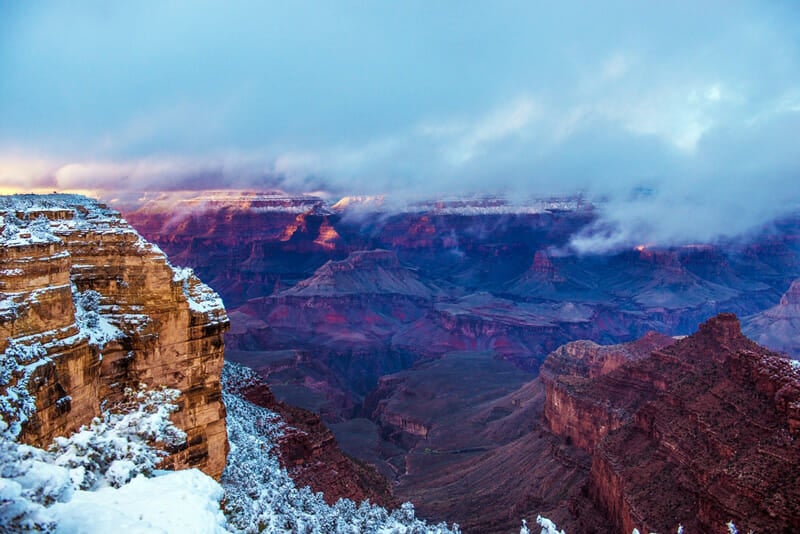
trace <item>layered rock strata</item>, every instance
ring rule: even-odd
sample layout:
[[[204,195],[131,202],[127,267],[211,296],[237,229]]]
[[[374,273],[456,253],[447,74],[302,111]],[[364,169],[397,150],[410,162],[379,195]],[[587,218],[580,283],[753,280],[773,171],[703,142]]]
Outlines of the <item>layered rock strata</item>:
[[[215,477],[221,476],[228,448],[220,382],[224,348],[222,335],[230,324],[220,299],[188,270],[173,267],[158,247],[145,241],[118,213],[88,198],[68,195],[19,195],[0,198],[0,211],[3,217],[0,253],[0,348],[6,368],[14,367],[0,386],[0,392],[12,408],[3,414],[12,432],[25,442],[45,447],[55,436],[69,434],[99,414],[103,405],[120,399],[126,387],[166,387],[180,389],[179,408],[173,422],[187,433],[186,446],[167,457],[162,466],[174,468],[197,467]]]
[[[768,532],[793,532],[800,529],[800,377],[800,368],[788,359],[764,349],[742,335],[738,321],[733,314],[721,314],[703,324],[696,334],[656,350],[646,357],[636,357],[609,372],[590,379],[592,364],[558,366],[564,355],[557,352],[547,362],[541,376],[547,387],[545,414],[551,430],[592,455],[587,491],[594,503],[613,522],[616,532],[673,530],[679,522],[690,532],[727,533],[726,523],[733,520],[741,531]]]

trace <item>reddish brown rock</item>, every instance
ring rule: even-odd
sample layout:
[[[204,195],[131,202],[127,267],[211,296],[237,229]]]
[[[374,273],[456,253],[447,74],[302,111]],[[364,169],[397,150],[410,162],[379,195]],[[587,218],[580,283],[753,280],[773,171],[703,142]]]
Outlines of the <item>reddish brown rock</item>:
[[[175,423],[187,433],[187,446],[169,456],[162,465],[173,468],[196,467],[217,478],[223,471],[228,448],[220,382],[224,348],[222,335],[229,325],[220,299],[188,271],[173,268],[159,248],[145,241],[116,212],[88,198],[64,195],[42,196],[29,195],[4,198],[2,204],[7,218],[11,212],[21,221],[5,220],[8,230],[0,248],[0,288],[3,304],[0,313],[0,350],[7,350],[11,342],[42,351],[27,385],[36,402],[36,412],[23,426],[20,440],[45,447],[55,436],[69,434],[98,415],[102,404],[120,399],[125,388],[143,383],[152,388],[164,386],[180,390],[179,410],[174,416]],[[76,302],[91,289],[99,294],[98,314],[114,333],[107,339],[96,339],[97,332],[76,318]],[[48,222],[35,221],[42,215]]]
[[[652,332],[636,341],[618,345],[604,346],[585,340],[568,343],[550,354],[540,369],[541,379],[546,389],[546,400],[544,408],[544,417],[551,431],[559,435],[568,437],[574,445],[590,453],[595,446],[608,432],[618,429],[622,423],[621,414],[617,411],[609,409],[610,399],[595,395],[587,395],[583,393],[595,387],[593,379],[609,373],[626,363],[647,357],[652,351],[671,345],[675,340],[667,336]],[[622,388],[612,394],[619,397],[635,390]]]
[[[795,532],[800,526],[800,446],[798,442],[798,411],[800,407],[800,371],[787,360],[753,343],[741,334],[737,318],[730,314],[723,314],[702,324],[697,333],[600,376],[576,382],[557,376],[555,391],[569,398],[569,404],[548,398],[548,421],[555,432],[571,437],[577,445],[593,454],[588,487],[590,496],[620,532],[673,530],[679,522],[692,532],[727,533],[725,524],[732,519],[741,531],[770,532]]]
[[[247,386],[242,392],[243,397],[249,401],[279,414],[285,425],[282,436],[278,440],[279,461],[299,487],[310,486],[313,491],[323,493],[326,502],[333,504],[342,497],[358,503],[365,500],[389,508],[394,508],[399,504],[393,497],[388,481],[371,467],[356,461],[341,452],[332,433],[316,414],[277,401],[265,383]]]
[[[800,359],[800,279],[794,281],[775,306],[757,314],[747,317],[743,321],[743,331],[759,343],[773,350],[784,352],[796,359]]]

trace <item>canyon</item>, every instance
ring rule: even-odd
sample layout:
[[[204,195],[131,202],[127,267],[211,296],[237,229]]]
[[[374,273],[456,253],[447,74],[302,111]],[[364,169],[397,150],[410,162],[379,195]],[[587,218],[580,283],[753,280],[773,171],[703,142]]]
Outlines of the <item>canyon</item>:
[[[650,403],[672,403],[666,413],[710,424],[705,409],[674,407],[692,396],[690,387],[652,399],[648,390],[671,387],[670,366],[660,378],[651,370],[624,375],[636,362],[657,362],[677,337],[693,334],[707,318],[726,311],[742,316],[747,334],[758,340],[779,315],[786,322],[764,344],[791,353],[779,340],[791,339],[795,294],[790,287],[800,275],[800,218],[785,218],[741,240],[667,247],[641,246],[591,255],[570,253],[569,241],[596,219],[595,207],[580,199],[549,199],[520,209],[496,198],[433,203],[383,211],[379,199],[348,199],[334,205],[314,196],[289,196],[276,193],[209,195],[161,206],[155,201],[125,215],[141,232],[209,280],[227,302],[232,326],[226,337],[226,357],[257,370],[280,402],[315,412],[332,431],[344,452],[372,465],[392,481],[395,499],[412,501],[426,518],[459,522],[466,532],[507,532],[519,527],[519,518],[543,513],[571,532],[608,532],[607,518],[613,517],[614,529],[676,527],[659,521],[674,512],[685,524],[715,532],[714,520],[737,507],[724,499],[708,504],[693,521],[687,508],[661,509],[661,501],[641,501],[642,465],[628,465],[611,439],[624,434],[644,451],[660,450],[663,421],[653,430],[642,422]],[[709,379],[720,380],[720,391],[753,385],[736,381],[692,360],[677,367],[696,373],[695,387],[711,387]],[[677,457],[660,467],[661,451],[645,464],[674,473],[695,469]],[[666,484],[662,501],[699,494],[685,479],[680,486]],[[732,345],[745,346],[737,327],[730,332]],[[705,480],[694,480],[704,492],[718,491]],[[793,526],[792,511],[776,512]],[[599,400],[586,393],[596,387],[605,396]],[[790,452],[785,468],[798,470]],[[720,478],[716,466],[706,476]],[[667,420],[686,429],[680,418]],[[756,402],[753,414],[767,409]],[[736,491],[756,493],[740,485]]]
[[[180,390],[174,421],[188,436],[161,464],[168,469],[195,467],[219,478],[228,452],[221,384],[223,357],[255,369],[257,378],[233,386],[237,394],[283,419],[274,447],[280,463],[297,484],[321,492],[329,505],[340,499],[367,500],[391,508],[410,500],[423,518],[458,522],[464,532],[512,532],[522,519],[545,515],[570,532],[670,531],[679,523],[691,531],[721,533],[732,519],[741,530],[790,532],[800,528],[798,473],[800,469],[800,364],[790,359],[798,298],[798,223],[785,220],[752,242],[657,249],[642,247],[591,258],[558,252],[593,216],[585,203],[549,203],[518,213],[500,202],[437,204],[412,213],[353,215],[313,197],[254,196],[204,197],[169,215],[151,206],[131,215],[141,228],[163,228],[163,245],[222,284],[236,304],[227,311],[218,295],[186,268],[175,268],[160,247],[145,240],[119,213],[96,201],[67,195],[5,197],[1,203],[3,246],[0,261],[0,328],[4,334],[3,413],[6,433],[38,447],[76,430],[141,383]],[[236,261],[205,263],[201,251],[229,249]],[[783,353],[772,352],[744,336],[743,332]],[[733,312],[715,313],[724,308],[744,313],[743,328]]]
[[[23,368],[13,371],[2,392],[17,394],[34,402],[30,407],[15,403],[13,395],[3,419],[17,425],[20,441],[45,447],[57,436],[67,436],[99,415],[103,406],[123,400],[126,389],[137,389],[141,386],[177,388],[179,409],[172,419],[187,435],[185,444],[164,458],[160,466],[171,469],[198,468],[219,479],[228,450],[220,382],[224,349],[222,334],[230,325],[221,299],[187,269],[173,267],[158,247],[144,240],[119,214],[102,204],[84,197],[66,195],[30,196],[3,197],[0,209],[3,219],[0,271],[2,350]],[[277,447],[281,461],[298,483],[323,491],[331,504],[342,497],[396,507],[385,479],[366,466],[360,465],[340,452],[332,435],[315,414],[277,402],[265,385],[256,384],[241,393],[249,400],[280,414],[286,430]]]

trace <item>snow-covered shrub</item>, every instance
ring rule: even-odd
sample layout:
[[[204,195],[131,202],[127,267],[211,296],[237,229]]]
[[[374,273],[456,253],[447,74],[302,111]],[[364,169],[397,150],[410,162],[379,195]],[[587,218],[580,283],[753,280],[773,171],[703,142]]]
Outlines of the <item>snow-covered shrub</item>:
[[[38,217],[30,222],[28,226],[28,230],[32,233],[41,234],[51,234],[50,221],[43,215],[39,215]]]
[[[0,525],[10,531],[22,532],[27,531],[50,531],[55,524],[45,508],[55,503],[68,500],[72,494],[72,486],[68,471],[52,464],[52,458],[43,450],[21,444],[0,436]]]
[[[87,328],[97,328],[100,319],[99,310],[101,295],[96,291],[92,290],[88,290],[78,294],[76,301],[78,314],[81,315]]]
[[[225,532],[225,519],[219,507],[222,489],[214,480],[195,469],[178,472],[155,471],[154,467],[165,453],[150,445],[175,446],[185,441],[185,434],[169,421],[169,416],[177,407],[173,404],[180,392],[167,389],[148,391],[126,391],[126,399],[69,438],[57,438],[49,451],[17,443],[7,431],[7,424],[0,420],[0,532],[69,532],[104,533],[114,528],[139,532],[176,532],[187,527],[192,532],[215,534]]]
[[[380,533],[384,534],[439,533],[459,532],[457,526],[451,528],[444,524],[430,525],[416,518],[413,506],[408,502],[390,513],[385,509],[365,501],[359,505],[344,498],[330,507],[324,500],[322,494],[313,492],[307,487],[298,489],[272,450],[281,431],[282,423],[275,413],[244,400],[239,394],[243,385],[259,382],[257,376],[247,368],[226,362],[223,371],[223,396],[226,407],[228,435],[231,448],[221,482],[226,493],[224,506],[228,519],[228,530],[245,533],[267,532],[286,533]]]
[[[0,234],[0,239],[6,242],[11,241],[17,238],[19,233],[19,228],[21,221],[12,213],[6,213],[3,218],[4,227],[3,228],[2,234]]]
[[[564,530],[559,530],[553,521],[539,515],[536,519],[537,524],[542,527],[541,534],[565,534]]]
[[[107,318],[101,312],[101,295],[97,291],[91,290],[80,292],[73,282],[72,290],[76,322],[82,333],[89,338],[90,343],[101,349],[108,341],[121,338],[125,335],[120,329],[110,323]]]
[[[142,386],[137,392],[127,388],[124,401],[111,408],[69,437],[57,437],[50,449],[56,464],[69,469],[75,486],[81,489],[93,489],[107,485],[118,487],[128,482],[138,474],[150,475],[160,460],[168,454],[164,449],[155,447],[173,448],[185,443],[186,435],[169,420],[169,415],[178,409],[174,402],[180,394],[178,390],[168,389],[149,391]]]
[[[22,426],[36,410],[35,399],[28,390],[28,383],[33,373],[38,366],[49,362],[44,347],[39,343],[28,345],[22,344],[11,339],[4,353],[0,355],[0,421],[4,422],[0,435],[10,439],[16,439],[21,431]]]

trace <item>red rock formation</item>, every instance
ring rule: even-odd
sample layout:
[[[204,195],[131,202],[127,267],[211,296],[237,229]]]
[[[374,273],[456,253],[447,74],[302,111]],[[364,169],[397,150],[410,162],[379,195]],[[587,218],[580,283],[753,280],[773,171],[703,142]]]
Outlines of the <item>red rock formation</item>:
[[[690,531],[726,533],[725,523],[732,519],[742,531],[771,532],[792,532],[800,527],[800,446],[797,438],[800,434],[800,371],[788,361],[756,345],[741,334],[736,317],[725,313],[703,324],[696,334],[592,379],[546,378],[556,385],[548,390],[548,421],[554,432],[571,437],[574,443],[593,454],[588,493],[620,531],[668,531],[680,522]]]
[[[609,398],[583,394],[594,387],[594,379],[611,372],[625,364],[647,357],[655,350],[671,345],[675,339],[652,332],[636,341],[619,345],[602,346],[590,341],[578,341],[566,344],[550,354],[540,369],[540,377],[546,388],[546,400],[544,408],[544,417],[551,431],[559,435],[568,437],[574,445],[588,452],[592,452],[597,443],[608,433],[619,428],[623,422],[620,412],[609,409]],[[618,397],[626,394],[626,390],[612,392]]]
[[[773,350],[784,352],[796,359],[800,359],[800,279],[794,281],[781,298],[777,305],[762,312],[743,319],[743,331],[759,343]]]
[[[220,384],[224,348],[222,336],[229,323],[219,298],[187,270],[175,270],[157,247],[145,241],[114,211],[87,198],[62,195],[4,197],[1,208],[6,214],[5,231],[0,249],[0,335],[0,350],[8,351],[11,345],[22,345],[39,352],[32,368],[27,390],[36,398],[36,413],[23,425],[20,440],[45,447],[55,436],[68,434],[98,415],[102,403],[118,400],[126,387],[143,383],[152,388],[163,386],[179,389],[182,393],[174,422],[187,433],[187,447],[173,453],[162,463],[166,468],[198,467],[214,477],[221,476],[228,448]],[[75,307],[93,290],[100,297],[93,317],[87,319],[87,310]],[[8,215],[14,211],[20,220],[15,222]]]

